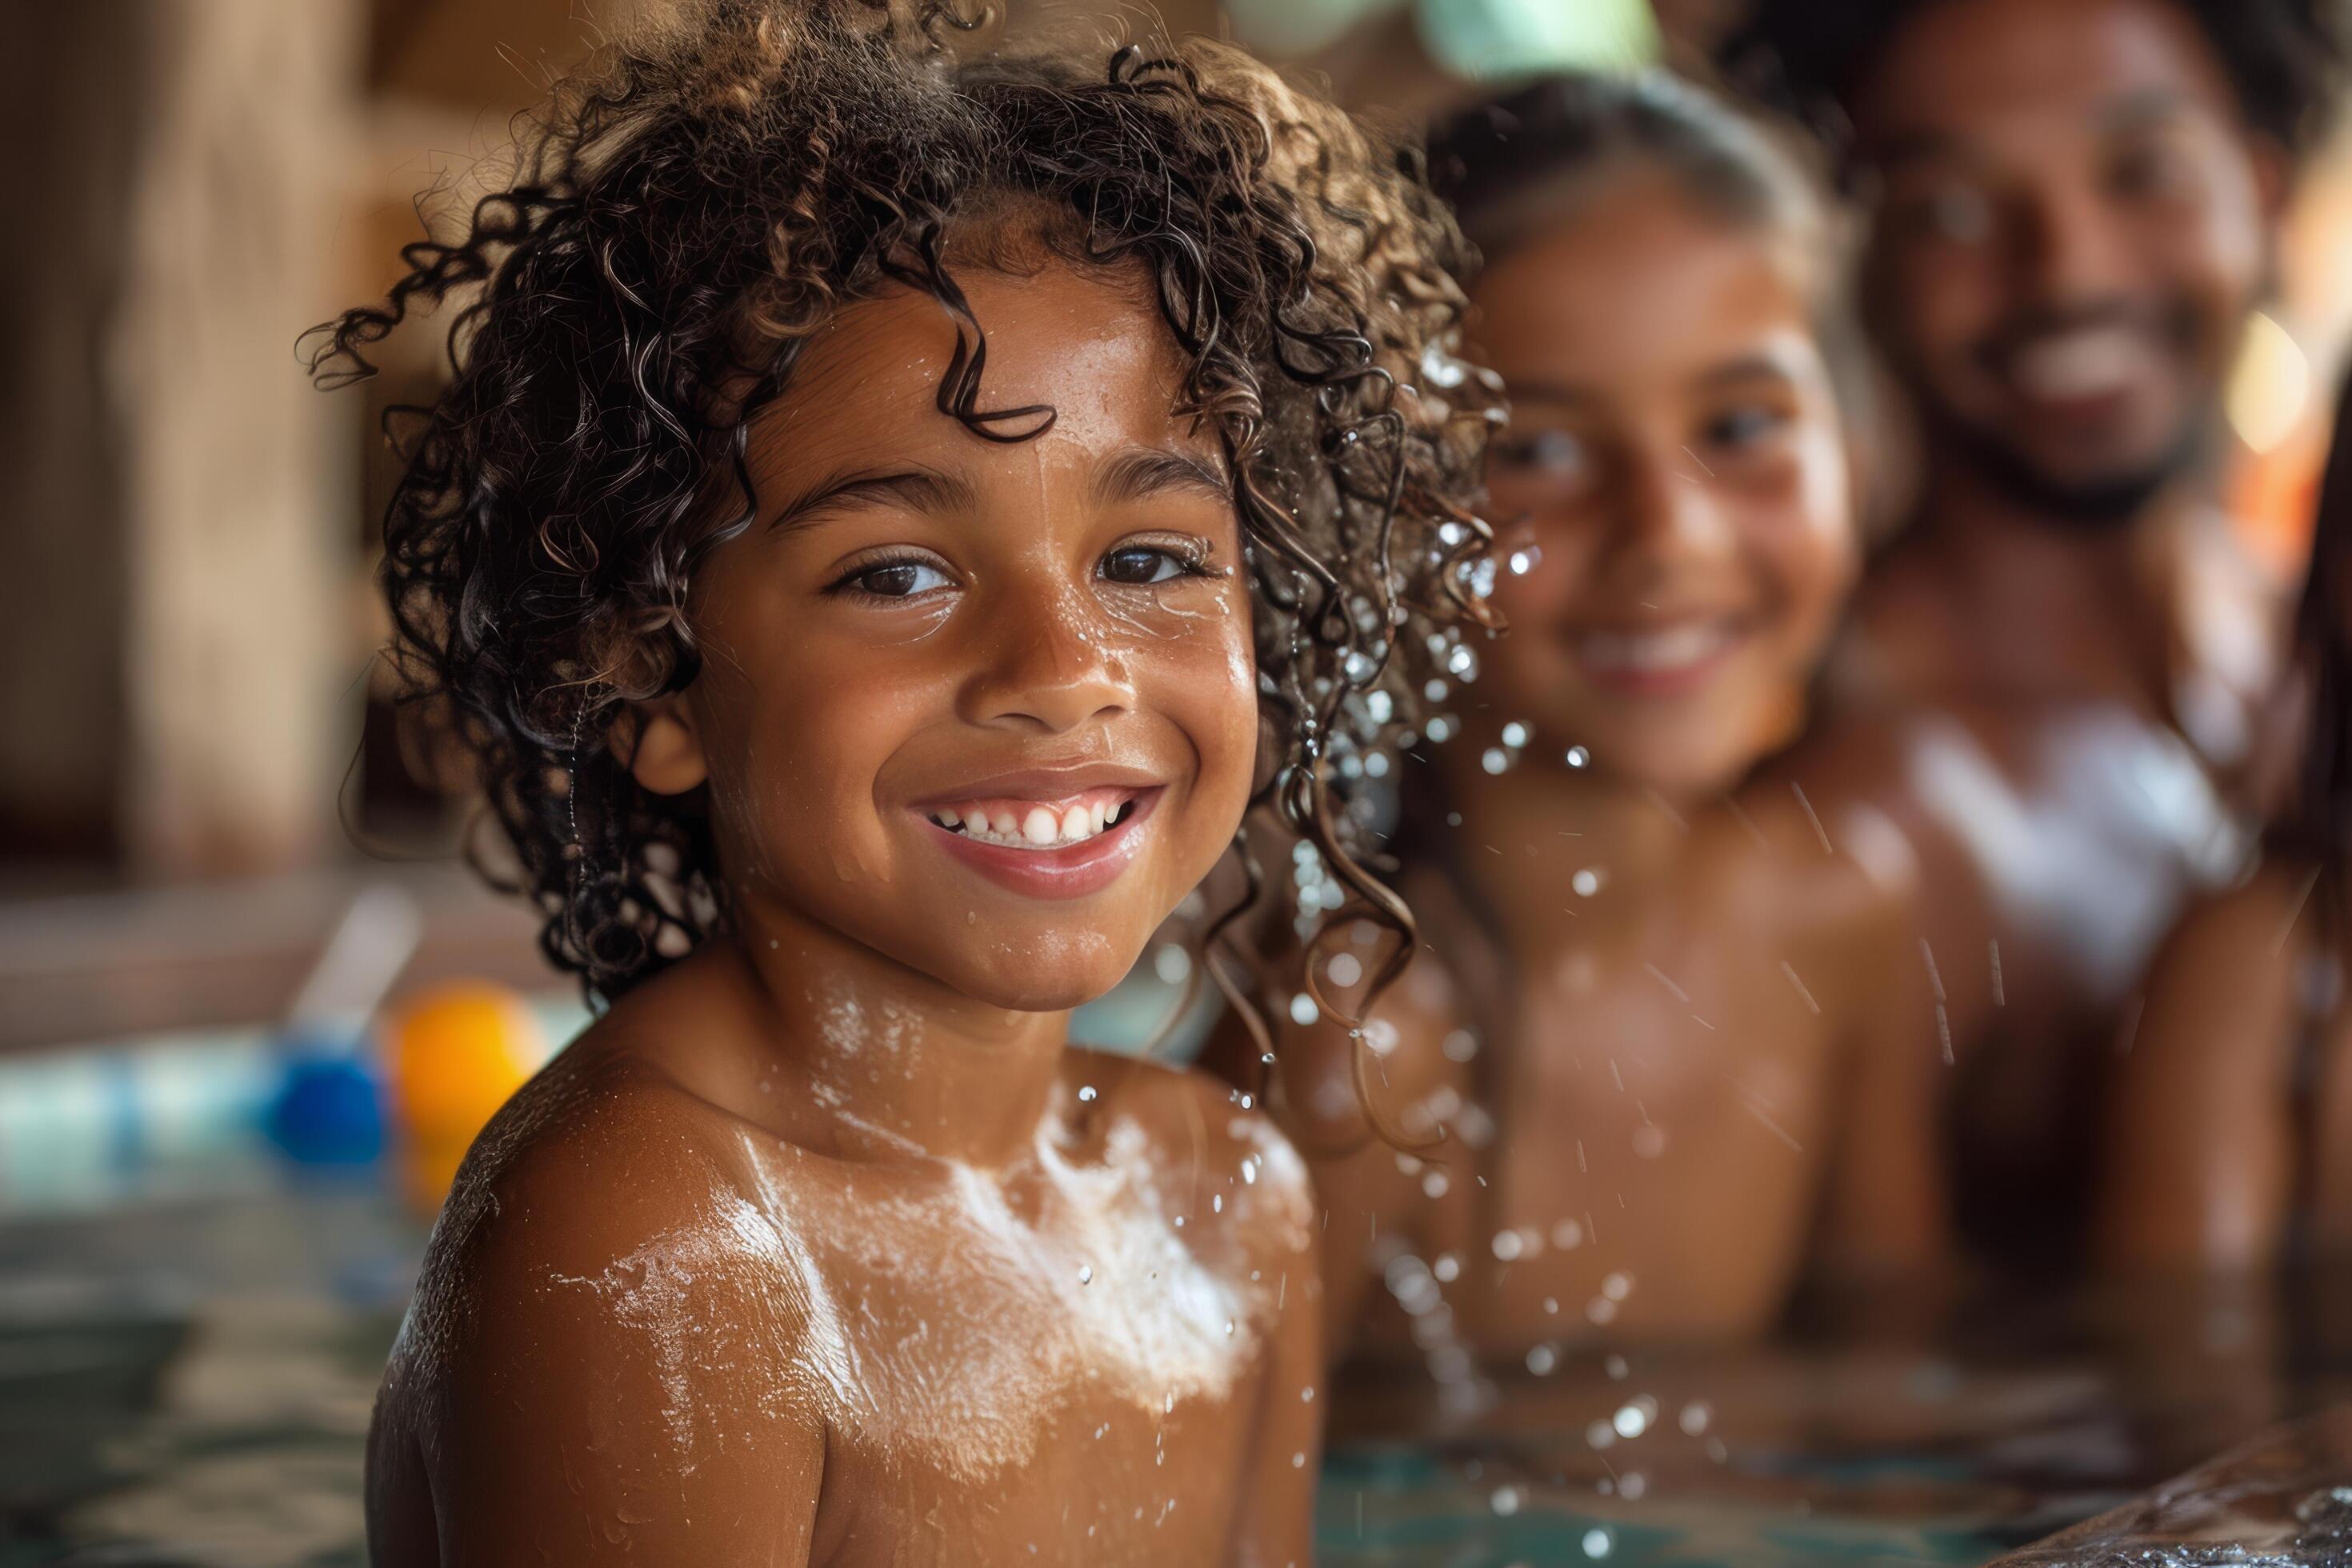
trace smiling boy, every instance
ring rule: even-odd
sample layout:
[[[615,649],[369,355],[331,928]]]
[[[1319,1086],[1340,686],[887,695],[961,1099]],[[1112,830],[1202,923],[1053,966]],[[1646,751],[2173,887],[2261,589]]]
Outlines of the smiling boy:
[[[1310,1208],[1302,1165],[1260,1112],[1204,1077],[1065,1048],[1068,1010],[1108,990],[1231,845],[1269,773],[1323,823],[1319,757],[1381,741],[1369,710],[1410,710],[1386,638],[1456,598],[1469,542],[1439,537],[1474,486],[1487,405],[1399,391],[1449,360],[1451,226],[1349,123],[1228,48],[949,63],[924,13],[740,0],[628,41],[556,94],[515,187],[489,199],[462,245],[418,247],[389,305],[343,317],[325,357],[346,365],[409,308],[487,278],[387,521],[387,578],[412,678],[472,752],[562,963],[612,1005],[497,1118],[462,1170],[388,1371],[370,1444],[370,1552],[377,1563],[1305,1563],[1321,1409]],[[1370,209],[1391,220],[1375,253],[1328,215]]]

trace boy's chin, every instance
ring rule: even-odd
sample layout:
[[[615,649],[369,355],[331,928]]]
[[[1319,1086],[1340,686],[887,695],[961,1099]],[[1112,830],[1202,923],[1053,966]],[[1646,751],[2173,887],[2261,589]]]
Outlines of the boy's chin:
[[[971,953],[942,968],[937,974],[968,996],[985,1005],[1021,1012],[1055,1012],[1072,1010],[1103,996],[1123,980],[1140,953],[1140,942],[1131,951],[1114,949],[1099,933],[1087,932],[1066,942],[1008,945]]]

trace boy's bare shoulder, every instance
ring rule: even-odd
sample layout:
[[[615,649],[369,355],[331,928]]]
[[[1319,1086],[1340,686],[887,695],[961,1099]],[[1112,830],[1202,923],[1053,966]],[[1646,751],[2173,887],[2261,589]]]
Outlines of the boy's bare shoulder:
[[[559,1058],[499,1112],[467,1160],[438,1225],[380,1398],[370,1464],[388,1499],[404,1463],[420,1463],[443,1526],[489,1547],[499,1561],[551,1552],[564,1561],[691,1560],[697,1521],[724,1515],[782,1542],[807,1542],[836,1379],[790,1237],[769,1207],[751,1201],[720,1112],[593,1033]]]
[[[661,1352],[661,1337],[688,1316],[762,1329],[750,1345],[788,1350],[798,1335],[787,1316],[797,1293],[775,1289],[780,1248],[765,1207],[751,1198],[751,1178],[732,1120],[601,1033],[599,1024],[523,1089],[494,1119],[463,1164],[429,1247],[399,1359],[440,1372],[457,1360],[491,1362],[508,1377],[528,1375],[542,1345],[560,1343],[620,1363]],[[560,1362],[539,1370],[562,1376]]]
[[[1073,1049],[1065,1079],[1097,1090],[1113,1140],[1127,1139],[1129,1146],[1108,1152],[1109,1157],[1134,1163],[1171,1213],[1183,1215],[1199,1247],[1236,1240],[1254,1256],[1269,1247],[1286,1250],[1301,1246],[1313,1213],[1311,1184],[1303,1160],[1270,1118],[1225,1083],[1202,1071],[1108,1053]]]

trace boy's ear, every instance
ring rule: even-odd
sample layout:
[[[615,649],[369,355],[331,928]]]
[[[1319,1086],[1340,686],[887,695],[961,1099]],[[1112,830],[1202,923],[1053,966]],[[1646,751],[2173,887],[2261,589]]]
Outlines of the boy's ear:
[[[694,721],[682,694],[674,693],[649,700],[627,704],[608,733],[608,743],[641,786],[652,794],[667,795],[687,793],[707,781],[709,768]]]

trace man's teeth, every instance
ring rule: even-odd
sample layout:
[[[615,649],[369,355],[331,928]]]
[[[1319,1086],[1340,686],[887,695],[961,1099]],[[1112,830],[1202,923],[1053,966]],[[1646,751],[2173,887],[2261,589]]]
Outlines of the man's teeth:
[[[2045,401],[2068,401],[2103,395],[2121,390],[2159,368],[2144,333],[2129,327],[2112,325],[2074,330],[2039,338],[2011,353],[2008,365],[2012,382],[2028,396]]]
[[[1124,819],[1134,804],[1129,800],[1076,803],[1059,808],[1045,804],[933,809],[929,814],[933,821],[977,840],[1010,847],[1045,848],[1064,847],[1091,838]]]
[[[1594,668],[1646,673],[1682,668],[1708,659],[1733,640],[1730,627],[1720,622],[1685,624],[1654,631],[1618,633],[1594,631],[1580,639],[1582,661]]]

